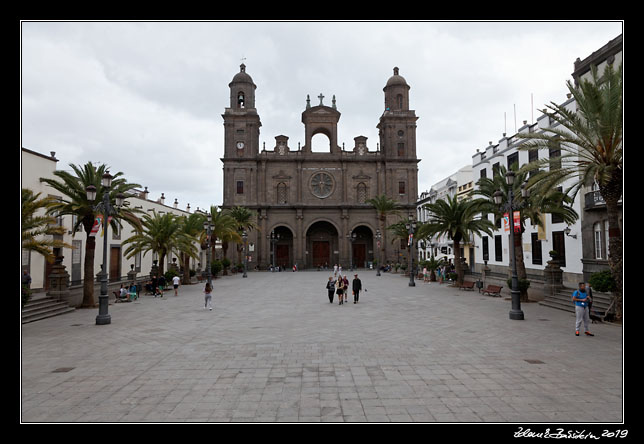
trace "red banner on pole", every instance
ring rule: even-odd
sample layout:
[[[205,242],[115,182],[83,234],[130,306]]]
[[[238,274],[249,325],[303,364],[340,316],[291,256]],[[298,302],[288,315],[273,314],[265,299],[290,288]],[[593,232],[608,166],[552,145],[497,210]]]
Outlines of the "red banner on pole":
[[[513,214],[513,220],[514,232],[516,233],[520,233],[521,226],[520,217],[520,212],[518,211],[514,211]]]

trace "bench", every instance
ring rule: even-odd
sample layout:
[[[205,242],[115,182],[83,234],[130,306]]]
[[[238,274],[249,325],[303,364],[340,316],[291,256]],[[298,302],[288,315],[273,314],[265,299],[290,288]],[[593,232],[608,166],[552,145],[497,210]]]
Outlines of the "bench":
[[[458,287],[460,291],[461,290],[473,290],[474,288],[475,282],[471,282],[465,281]]]
[[[492,296],[496,296],[501,297],[500,293],[503,287],[502,286],[490,285],[489,285],[484,289],[482,291],[483,294],[487,294]]]
[[[120,291],[113,291],[113,293],[115,297],[115,303],[124,302],[130,302],[130,301],[129,292],[127,297],[121,297],[120,295]]]

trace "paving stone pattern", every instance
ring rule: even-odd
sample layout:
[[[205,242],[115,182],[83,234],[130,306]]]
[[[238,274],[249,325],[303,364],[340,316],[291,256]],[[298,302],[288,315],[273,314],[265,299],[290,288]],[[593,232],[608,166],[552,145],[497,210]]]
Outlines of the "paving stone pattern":
[[[364,287],[359,304],[329,304],[325,288],[328,272],[249,273],[247,280],[238,275],[219,278],[214,283],[213,311],[203,310],[202,285],[181,286],[178,298],[170,290],[163,299],[145,295],[134,303],[110,305],[111,325],[95,326],[96,309],[79,309],[72,313],[22,325],[22,422],[491,422],[497,423],[622,422],[622,327],[609,324],[592,325],[596,337],[574,336],[574,315],[533,303],[523,304],[525,321],[508,320],[510,302],[433,283],[407,287],[408,278],[387,274],[377,278],[373,271],[359,271]]]

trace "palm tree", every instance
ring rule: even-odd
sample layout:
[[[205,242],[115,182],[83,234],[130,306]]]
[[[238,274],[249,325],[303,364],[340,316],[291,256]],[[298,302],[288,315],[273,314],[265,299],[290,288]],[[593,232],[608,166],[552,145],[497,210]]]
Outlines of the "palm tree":
[[[228,210],[228,214],[235,220],[237,227],[237,232],[241,235],[242,231],[244,230],[248,231],[259,228],[258,224],[255,221],[256,217],[256,213],[248,208],[239,206],[236,206]],[[243,244],[238,243],[237,246],[238,259],[238,263],[241,263],[241,253],[243,249]]]
[[[492,213],[495,217],[495,223],[503,217],[504,211],[500,209],[507,203],[510,189],[512,186],[513,195],[513,204],[521,206],[520,217],[520,231],[514,236],[515,256],[517,267],[517,276],[519,280],[527,280],[527,274],[524,259],[522,237],[528,222],[543,228],[543,221],[541,215],[546,214],[552,214],[560,216],[566,224],[570,225],[575,223],[579,216],[575,210],[571,207],[572,199],[564,193],[555,189],[529,189],[528,197],[523,197],[521,187],[527,183],[529,172],[527,167],[519,169],[515,165],[511,168],[515,173],[515,179],[513,185],[508,185],[505,177],[507,170],[503,165],[492,179],[482,178],[477,182],[478,190],[474,193],[487,199],[487,204],[483,208],[485,213]],[[497,190],[501,191],[503,198],[501,205],[494,204],[494,194]],[[528,301],[528,295],[526,287],[521,289],[521,301]]]
[[[222,248],[224,251],[224,258],[226,258],[226,254],[229,242],[241,242],[241,237],[237,231],[237,223],[233,217],[226,211],[221,210],[216,206],[211,206],[210,209],[212,229],[212,238],[211,243],[212,253],[212,257],[214,257],[215,244],[218,238],[222,243]],[[227,274],[226,268],[223,274]],[[203,235],[205,239],[205,233]]]
[[[478,234],[485,233],[492,235],[494,228],[494,224],[487,219],[480,218],[481,209],[488,203],[483,199],[467,199],[459,201],[457,196],[448,196],[446,200],[439,200],[434,203],[423,205],[430,213],[430,217],[427,223],[427,230],[435,235],[446,235],[453,243],[455,269],[457,276],[457,281],[459,284],[463,282],[463,273],[461,261],[460,242],[464,239],[469,239],[472,234]]]
[[[40,178],[40,181],[50,186],[64,197],[49,206],[48,214],[67,215],[76,216],[76,221],[71,232],[75,232],[82,226],[86,234],[85,253],[83,272],[83,307],[91,307],[95,306],[94,291],[94,261],[96,241],[91,231],[98,214],[95,210],[95,203],[102,201],[105,190],[101,183],[103,174],[107,172],[108,167],[103,164],[95,166],[91,161],[81,167],[73,164],[69,164],[74,174],[67,171],[58,170],[53,173],[58,179]],[[110,224],[113,230],[122,225],[120,220],[124,220],[136,227],[140,226],[140,222],[136,214],[141,211],[125,207],[117,208],[114,202],[115,213],[112,216]],[[126,182],[122,172],[114,173],[109,193],[111,203],[115,201],[116,194],[122,193],[126,195],[141,185]],[[86,188],[91,185],[96,188],[96,198],[95,202],[88,202]]]
[[[160,214],[155,211],[151,215],[145,214],[142,219],[142,228],[136,230],[135,234],[122,242],[122,245],[128,245],[124,252],[128,259],[141,252],[146,253],[149,251],[158,255],[159,259],[159,274],[163,276],[166,256],[173,252],[177,254],[182,252],[192,257],[197,257],[197,247],[195,246],[196,238],[188,234],[183,228],[183,224],[180,217],[171,213]]]
[[[532,169],[550,168],[539,173],[531,182],[542,188],[553,188],[568,180],[572,185],[564,192],[574,198],[581,187],[590,185],[594,182],[598,185],[599,191],[606,204],[609,229],[609,263],[612,275],[617,283],[617,289],[614,295],[618,317],[621,317],[623,259],[622,236],[619,221],[620,212],[618,201],[622,198],[623,182],[623,143],[622,138],[623,116],[623,95],[622,64],[615,70],[612,65],[607,65],[601,78],[596,67],[591,68],[591,80],[581,80],[577,88],[568,80],[567,88],[576,101],[577,111],[569,111],[564,107],[553,102],[546,107],[552,112],[548,116],[560,125],[546,129],[541,133],[518,134],[518,137],[528,139],[520,149],[533,151],[538,150],[561,149],[561,166],[556,166],[547,159],[540,160],[533,163]]]
[[[181,229],[185,235],[192,238],[196,242],[203,231],[203,224],[205,220],[205,216],[200,213],[193,213],[188,216],[181,216],[180,220],[181,222]],[[183,265],[183,284],[190,284],[190,277],[189,260],[191,256],[188,252],[182,251],[181,253]]]
[[[45,257],[48,262],[52,263],[55,258],[53,249],[60,248],[73,248],[72,246],[58,239],[52,238],[45,238],[42,236],[51,236],[62,235],[66,232],[65,228],[57,224],[56,218],[43,212],[42,210],[47,210],[56,200],[50,197],[40,199],[40,193],[34,194],[32,190],[23,188],[21,192],[21,200],[22,204],[21,217],[21,244],[23,250],[33,251],[38,253]]]
[[[433,256],[429,257],[431,258],[425,261],[425,266],[430,272],[430,279],[431,283],[436,281],[436,277],[435,270],[439,267],[441,267],[444,263],[443,259],[437,259]]]
[[[402,220],[388,226],[387,229],[392,235],[391,243],[393,246],[394,242],[407,241],[408,237],[408,232],[406,226],[406,221]],[[405,246],[407,243],[405,242]]]
[[[384,254],[385,248],[385,234],[386,236],[385,223],[388,215],[397,214],[399,210],[399,205],[393,199],[389,198],[384,194],[383,194],[367,200],[366,202],[374,207],[377,212],[380,223],[380,229],[383,238],[382,241],[381,252],[384,253],[380,255],[381,258],[385,258]]]

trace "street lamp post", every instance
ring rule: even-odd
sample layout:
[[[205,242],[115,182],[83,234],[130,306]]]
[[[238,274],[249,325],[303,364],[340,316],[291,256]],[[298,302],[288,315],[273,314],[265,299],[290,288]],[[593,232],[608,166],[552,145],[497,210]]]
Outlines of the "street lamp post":
[[[244,271],[242,276],[243,278],[247,278],[247,261],[248,257],[247,248],[247,241],[248,235],[245,229],[244,231],[243,229],[242,236],[244,243]]]
[[[380,241],[382,237],[382,235],[379,229],[377,229],[375,235],[377,243],[377,253],[378,251],[377,258],[377,265],[376,263],[377,272],[376,276],[381,276],[380,271],[380,265],[381,267],[380,260]]]
[[[272,271],[275,272],[275,246],[279,239],[279,234],[276,234],[274,230],[272,230],[270,234],[270,235],[266,237],[269,238],[272,245]]]
[[[207,248],[206,253],[207,261],[206,268],[207,282],[209,286],[212,286],[212,281],[211,258],[211,242],[212,230],[213,226],[211,222],[212,222],[212,216],[209,212],[207,215],[207,219],[204,223],[204,229],[207,235],[206,242]]]
[[[508,190],[508,200],[506,204],[501,206],[501,210],[507,210],[509,215],[510,225],[510,255],[512,276],[511,279],[511,300],[512,307],[509,313],[509,318],[513,320],[524,320],[524,314],[521,309],[520,292],[518,286],[518,279],[517,266],[515,254],[515,244],[514,219],[513,214],[515,210],[519,210],[524,206],[520,204],[515,204],[514,199],[513,186],[515,177],[515,173],[511,170],[506,173],[506,183],[509,185]],[[501,205],[503,200],[503,194],[499,189],[493,195],[494,201],[497,205]],[[522,197],[527,198],[528,192],[524,183],[521,188]]]
[[[107,171],[102,177],[101,183],[103,190],[103,200],[96,205],[93,209],[97,212],[102,213],[103,233],[103,260],[101,276],[101,288],[99,298],[99,313],[96,318],[96,325],[106,325],[111,323],[111,316],[108,312],[109,302],[107,275],[107,241],[108,219],[112,214],[116,214],[118,208],[123,205],[125,197],[121,192],[116,195],[116,206],[113,206],[110,201],[110,197],[109,193],[113,177]],[[90,184],[86,189],[87,199],[91,202],[95,201],[97,192],[96,187]]]
[[[411,219],[407,222],[405,226],[409,235],[408,246],[409,244],[409,253],[410,277],[409,286],[415,286],[414,277],[414,271],[413,248],[414,242],[413,235],[417,227],[416,221]]]
[[[357,236],[355,232],[349,232],[351,233],[347,234],[347,238],[350,242],[350,268],[352,271],[355,270],[355,266],[353,256],[353,244],[356,240]]]

